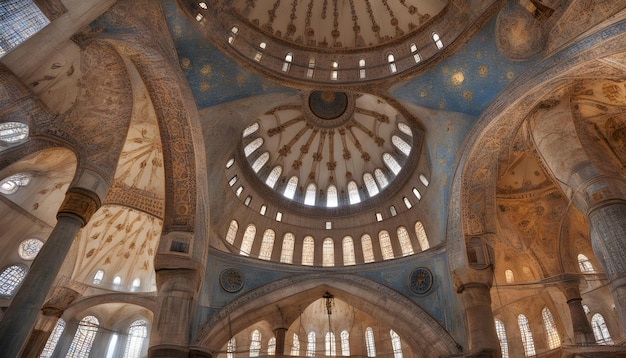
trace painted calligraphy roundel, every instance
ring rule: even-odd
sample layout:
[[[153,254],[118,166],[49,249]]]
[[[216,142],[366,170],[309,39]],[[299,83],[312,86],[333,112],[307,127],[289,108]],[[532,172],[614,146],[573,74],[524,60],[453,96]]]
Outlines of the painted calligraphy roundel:
[[[430,270],[424,267],[417,267],[411,271],[408,277],[408,284],[411,291],[417,294],[423,294],[429,291],[433,284],[433,276]]]
[[[228,268],[223,270],[220,274],[220,284],[223,289],[228,292],[233,293],[238,291],[242,289],[244,284],[244,278],[242,273],[240,270],[233,268]]]

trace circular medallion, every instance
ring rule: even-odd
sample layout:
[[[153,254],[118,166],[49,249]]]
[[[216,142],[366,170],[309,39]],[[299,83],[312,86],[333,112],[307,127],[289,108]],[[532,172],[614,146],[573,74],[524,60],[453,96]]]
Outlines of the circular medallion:
[[[327,120],[338,118],[346,111],[347,107],[348,99],[346,94],[342,92],[322,91],[313,91],[309,96],[309,105],[312,112],[318,117]]]
[[[433,278],[432,274],[430,270],[424,267],[418,267],[411,271],[408,277],[408,283],[409,287],[414,293],[419,294],[423,294],[427,292],[431,289],[433,282]]]
[[[220,284],[223,289],[228,292],[233,293],[238,291],[242,289],[244,284],[244,280],[243,275],[240,270],[233,268],[227,268],[220,273]]]

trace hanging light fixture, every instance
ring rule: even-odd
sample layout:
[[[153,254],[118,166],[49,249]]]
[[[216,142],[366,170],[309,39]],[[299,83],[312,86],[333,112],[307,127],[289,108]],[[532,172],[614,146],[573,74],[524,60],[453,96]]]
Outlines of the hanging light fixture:
[[[327,291],[326,291],[323,297],[325,301],[326,311],[327,309],[327,314],[330,315],[332,314],[332,308],[334,305],[334,295],[333,295]]]

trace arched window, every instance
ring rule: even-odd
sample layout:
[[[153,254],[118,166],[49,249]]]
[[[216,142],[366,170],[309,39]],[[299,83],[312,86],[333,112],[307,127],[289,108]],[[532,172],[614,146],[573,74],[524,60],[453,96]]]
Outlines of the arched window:
[[[236,191],[237,192],[235,192],[238,197],[241,196],[241,192],[242,193],[244,189],[243,186],[239,186]]]
[[[347,330],[343,330],[340,335],[341,339],[341,346],[342,356],[350,356],[350,355],[349,332]]]
[[[130,326],[128,333],[128,338],[125,349],[124,358],[138,358],[141,356],[143,344],[148,336],[147,321],[142,319],[138,320],[135,320]]]
[[[513,270],[505,270],[505,282],[509,284],[514,282],[514,275],[512,271]]]
[[[236,350],[236,341],[235,337],[233,337],[228,341],[227,346],[227,358],[234,358]]]
[[[506,331],[504,325],[501,320],[495,319],[495,325],[496,331],[500,344],[501,348],[501,352],[502,358],[509,358],[508,349],[508,343],[506,335]]]
[[[136,278],[134,279],[133,280],[131,286],[133,290],[134,290],[138,289],[141,285],[141,281],[140,278]]]
[[[226,165],[226,169],[227,169],[231,168],[235,161],[234,158],[230,158],[227,162]]]
[[[49,337],[44,348],[41,353],[40,358],[51,358],[59,341],[60,337],[63,332],[66,325],[65,321],[63,319],[59,318],[56,323],[56,324]]]
[[[594,270],[593,266],[588,258],[588,257],[583,254],[579,254],[577,257],[580,270],[582,273],[593,272],[594,272]]]
[[[229,44],[233,44],[237,35],[239,31],[238,27],[237,26],[233,26],[231,29],[230,34],[228,38],[228,40]]]
[[[415,197],[419,200],[421,200],[421,194],[418,190],[417,188],[413,188],[412,191]]]
[[[264,216],[266,214],[267,206],[265,205],[261,205],[259,212],[261,216],[262,215]]]
[[[376,195],[379,194],[379,190],[373,177],[370,173],[365,173],[363,176],[364,183],[368,192],[368,196],[372,197]]]
[[[326,206],[329,207],[337,207],[338,205],[338,201],[337,190],[335,186],[331,184],[331,185],[328,186],[327,191],[327,201]]]
[[[280,259],[282,263],[293,264],[293,256],[295,244],[295,236],[291,233],[286,233],[283,239],[283,243],[281,253],[281,259]]]
[[[251,202],[252,198],[251,196],[247,196],[245,200],[244,201],[244,205],[249,206],[250,202]]]
[[[374,175],[378,184],[381,189],[386,187],[388,184],[388,180],[384,173],[381,169],[377,168],[374,172]]]
[[[418,50],[417,46],[413,43],[410,44],[410,49],[414,59],[415,63],[419,63],[421,60],[421,58],[418,52]]]
[[[313,237],[309,236],[306,236],[303,241],[302,252],[302,265],[312,266],[314,263],[314,255],[315,245]]]
[[[363,253],[364,259],[364,263],[369,263],[374,262],[374,258],[373,247],[371,238],[368,234],[364,234],[361,238],[361,242]]]
[[[337,80],[338,78],[338,68],[339,66],[337,61],[332,61],[331,64],[331,74],[330,79],[333,80]]]
[[[403,197],[403,201],[407,209],[411,209],[412,208],[412,204],[408,198],[407,197]]]
[[[17,1],[15,0],[6,2],[0,6],[0,13],[3,23],[0,29],[0,37],[2,41],[0,44],[0,58],[49,24],[50,22],[33,1]]]
[[[270,156],[269,152],[265,152],[259,156],[254,162],[251,168],[255,171],[254,172],[258,173],[268,161],[270,157]]]
[[[79,358],[88,357],[98,330],[99,322],[97,318],[93,316],[85,316],[79,323],[78,328],[65,358]]]
[[[276,339],[277,338],[273,337],[269,339],[268,344],[267,354],[272,356],[275,355],[276,351]]]
[[[256,122],[252,124],[245,128],[242,135],[244,138],[256,132],[260,127],[258,122]]]
[[[314,331],[308,332],[307,351],[306,353],[307,357],[315,357],[316,345],[316,335]]]
[[[366,77],[366,71],[365,66],[366,64],[365,59],[360,59],[359,62],[359,78],[361,79],[365,79]]]
[[[336,356],[336,341],[335,336],[333,332],[327,332],[325,338],[325,350],[326,356]]]
[[[355,204],[360,203],[361,199],[358,191],[358,187],[355,181],[350,181],[347,186],[348,190],[350,204]]]
[[[311,79],[314,75],[315,63],[315,58],[310,58],[309,60],[307,72],[307,78]]]
[[[355,256],[354,245],[352,237],[348,236],[344,237],[342,242],[343,256],[343,262],[344,266],[351,265],[355,265]]]
[[[269,174],[266,180],[266,184],[271,188],[274,188],[282,172],[282,168],[280,165],[276,165]]]
[[[394,57],[393,53],[388,53],[387,56],[387,60],[389,67],[390,72],[393,73],[397,72],[397,69],[395,61],[395,55]]]
[[[253,224],[249,224],[251,225],[248,225],[244,233],[242,242],[240,248],[240,254],[244,256],[249,256],[250,252],[252,248],[256,233],[256,228]]]
[[[401,122],[398,122],[397,125],[398,129],[405,134],[412,137],[413,136],[411,128],[406,124]]]
[[[405,256],[414,254],[414,251],[411,242],[409,234],[407,230],[404,226],[400,226],[397,230],[397,234],[398,238],[401,248],[402,252],[402,256]]]
[[[376,356],[376,352],[373,331],[371,327],[367,327],[366,329],[365,336],[366,344],[367,356],[370,357],[374,357]]]
[[[257,51],[255,55],[254,60],[258,62],[262,59],[263,54],[267,46],[268,45],[264,42],[262,42],[259,44],[259,48]]]
[[[232,220],[226,235],[226,241],[232,245],[234,242],[238,229],[238,224],[236,220]]]
[[[296,176],[292,176],[287,183],[285,190],[283,195],[287,198],[289,199],[293,199],[294,198],[297,187],[298,181],[298,177]]]
[[[100,270],[97,270],[93,278],[92,283],[97,285],[101,283],[103,279],[104,275],[104,271],[102,269],[98,269]]]
[[[261,345],[261,333],[257,330],[256,329],[252,332],[251,339],[249,356],[252,357],[258,357],[260,353]]]
[[[0,181],[0,193],[8,195],[12,194],[18,191],[19,188],[27,186],[30,182],[31,179],[31,175],[23,173],[19,173],[8,177]]]
[[[391,330],[390,329],[390,334],[391,340],[394,356],[394,358],[403,358],[402,347],[401,340],[399,336],[395,331]]]
[[[115,276],[113,280],[113,285],[121,285],[122,281],[122,280],[121,276]]]
[[[393,145],[401,151],[404,155],[409,156],[411,150],[411,146],[405,141],[401,138],[399,136],[393,135],[392,137],[392,141]]]
[[[293,54],[289,52],[285,55],[285,57],[284,62],[282,67],[282,71],[284,72],[288,72],[290,68],[293,58]]]
[[[307,187],[305,195],[304,203],[305,205],[314,206],[316,201],[316,195],[317,191],[316,186],[314,183],[310,183]]]
[[[261,147],[264,141],[263,138],[259,137],[248,143],[244,149],[244,153],[246,157],[250,156],[250,155],[260,147]]]
[[[0,124],[0,142],[10,143],[14,143],[24,139],[28,137],[29,131],[28,125],[18,122],[5,122]]]
[[[548,343],[550,349],[555,349],[561,346],[560,338],[557,330],[555,322],[551,313],[547,307],[544,307],[542,311],[542,317],[544,325],[546,331],[546,335]]]
[[[440,37],[436,32],[432,32],[431,36],[437,47],[440,51],[444,46],[443,43],[440,38]]]
[[[27,260],[32,260],[36,257],[43,245],[43,241],[36,239],[28,239],[21,242],[18,249],[18,254],[22,259]]]
[[[518,323],[525,353],[526,357],[535,356],[536,354],[532,334],[529,325],[528,319],[522,313],[518,317]]]
[[[298,335],[294,333],[293,336],[292,340],[291,353],[292,356],[299,356],[300,354],[300,344]]]
[[[391,154],[387,153],[383,153],[383,161],[388,168],[396,175],[400,172],[401,168],[401,167],[394,157]]]
[[[614,344],[605,322],[604,317],[599,313],[592,315],[591,324],[593,330],[596,341],[596,343],[604,345],[612,345]]]
[[[332,238],[328,237],[323,240],[323,266],[328,267],[334,266],[334,242]]]
[[[429,243],[423,225],[419,220],[415,225],[415,230],[418,241],[419,244],[422,251],[429,249]]]
[[[237,182],[238,178],[237,175],[234,175],[229,181],[229,186],[235,186],[233,185]]]
[[[390,209],[390,213],[392,217],[397,215],[397,211],[395,207],[396,206],[391,205],[389,209]]]
[[[259,255],[259,259],[270,260],[272,254],[275,238],[275,232],[271,229],[267,229],[264,233],[261,246]]]
[[[389,233],[385,230],[381,230],[379,233],[379,244],[381,249],[382,255],[384,260],[393,259],[394,255],[392,246]]]
[[[421,181],[423,185],[427,187],[429,184],[429,180],[424,176],[426,175],[420,174],[419,176],[419,180]]]
[[[25,277],[28,269],[24,266],[18,265],[13,265],[4,269],[4,270],[0,275],[0,296],[12,296],[15,291]]]

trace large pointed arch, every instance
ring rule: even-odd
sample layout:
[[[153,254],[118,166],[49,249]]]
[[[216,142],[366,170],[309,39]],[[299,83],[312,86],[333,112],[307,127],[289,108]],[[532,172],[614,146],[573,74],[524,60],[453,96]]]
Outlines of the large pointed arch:
[[[373,317],[383,323],[393,327],[418,357],[444,356],[458,353],[457,344],[440,323],[414,302],[383,285],[367,279],[353,275],[332,273],[325,274],[313,273],[279,280],[249,292],[228,304],[211,318],[200,330],[191,344],[196,350],[209,352],[221,349],[230,338],[230,332],[239,332],[252,324],[275,314],[276,307],[280,306],[284,324],[288,326],[298,318],[299,311],[290,312],[289,305],[293,301],[305,306],[322,296],[326,291],[330,291],[338,298],[342,298],[363,311],[372,312]],[[385,300],[385,310],[394,314],[386,314],[379,304],[380,300]]]

